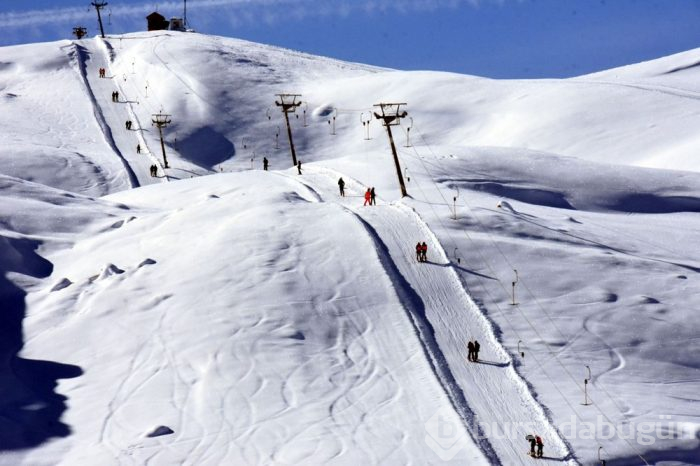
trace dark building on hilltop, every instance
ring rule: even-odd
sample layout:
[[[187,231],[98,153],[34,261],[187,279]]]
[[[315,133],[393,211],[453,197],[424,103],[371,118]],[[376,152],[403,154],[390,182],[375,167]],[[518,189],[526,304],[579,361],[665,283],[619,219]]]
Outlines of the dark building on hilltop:
[[[156,12],[154,12],[149,15],[146,18],[148,22],[148,31],[165,30],[169,29],[169,21],[166,20],[164,16]]]

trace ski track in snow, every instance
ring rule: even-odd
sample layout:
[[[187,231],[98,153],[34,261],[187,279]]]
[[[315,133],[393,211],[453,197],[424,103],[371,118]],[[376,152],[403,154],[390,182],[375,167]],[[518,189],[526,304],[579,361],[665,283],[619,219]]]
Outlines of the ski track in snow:
[[[93,113],[98,124],[101,129],[105,140],[122,163],[131,188],[139,186],[138,177],[117,145],[112,128],[114,122],[110,125],[109,116],[105,114],[104,107],[100,102],[103,91],[99,85],[96,89],[91,79],[102,65],[95,50],[90,50],[83,45],[74,43],[72,45],[77,63],[78,72],[85,86],[87,94],[92,104],[94,109]],[[95,66],[96,61],[100,63]]]
[[[360,206],[357,199],[361,199],[366,187],[346,175],[342,175],[346,182],[346,199],[338,197],[336,181],[341,174],[328,169],[307,168],[302,176],[279,174],[297,180],[327,201],[331,199],[343,205],[352,212],[365,224],[369,234],[375,234],[380,248],[385,249],[389,263],[384,265],[396,270],[405,290],[397,290],[403,299],[437,377],[472,437],[493,464],[510,464],[522,455],[523,446],[513,442],[531,432],[538,432],[545,440],[549,456],[567,464],[576,464],[570,449],[550,423],[541,407],[532,397],[524,382],[513,369],[510,358],[495,337],[490,324],[466,293],[435,236],[415,212],[401,203],[373,206]],[[482,343],[480,363],[469,363],[466,358],[466,342],[475,337]],[[428,263],[418,265],[413,258],[413,247],[418,239],[429,243]],[[508,426],[517,432],[514,436],[489,434],[493,425]]]

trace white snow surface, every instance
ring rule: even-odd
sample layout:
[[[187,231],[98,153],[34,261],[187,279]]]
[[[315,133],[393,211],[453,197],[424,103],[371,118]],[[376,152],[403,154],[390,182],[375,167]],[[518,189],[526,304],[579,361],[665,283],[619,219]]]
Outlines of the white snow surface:
[[[700,464],[700,320],[700,254],[696,243],[700,224],[700,49],[578,78],[559,80],[498,80],[429,71],[405,72],[348,63],[224,37],[164,31],[0,48],[0,465],[445,464],[529,464],[527,434],[544,438],[544,462],[553,464],[666,465]],[[392,130],[409,196],[401,198],[386,132],[372,115],[379,102],[405,102],[408,115]],[[284,93],[302,95],[290,121],[302,174],[292,167],[285,122],[276,100]],[[150,121],[158,112],[172,119],[163,131],[169,167],[165,167],[157,128]],[[480,362],[468,362],[466,343],[476,338],[481,344]],[[417,263],[413,245],[426,241],[429,261]],[[365,190],[375,186],[377,206],[363,206]],[[337,180],[344,178],[346,197],[339,197]],[[262,171],[262,157],[268,157],[271,171]]]

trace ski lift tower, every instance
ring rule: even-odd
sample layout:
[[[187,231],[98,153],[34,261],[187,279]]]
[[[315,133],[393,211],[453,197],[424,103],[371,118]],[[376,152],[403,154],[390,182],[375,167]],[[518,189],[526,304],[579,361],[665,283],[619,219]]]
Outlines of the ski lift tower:
[[[100,11],[103,8],[109,4],[107,2],[103,2],[93,1],[90,5],[94,6],[97,12],[99,25],[100,26],[101,36],[104,40],[105,36]]]
[[[391,126],[399,125],[401,118],[408,116],[406,111],[401,112],[399,108],[407,103],[381,103],[373,106],[378,107],[381,114],[376,111],[374,112],[374,116],[378,119],[383,121],[383,124],[386,128],[390,143],[401,191],[402,197],[407,196],[406,188],[400,167],[399,161],[391,130]]]
[[[78,26],[73,28],[73,35],[75,35],[78,40],[87,35],[87,31],[86,27]]]
[[[170,168],[167,161],[164,143],[162,128],[167,127],[167,125],[171,123],[171,119],[169,114],[164,114],[161,113],[157,114],[152,114],[152,124],[158,127],[159,131],[161,145],[163,158],[164,168]]]
[[[285,117],[293,164],[293,166],[297,166],[297,161],[294,144],[293,143],[292,133],[288,116],[289,113],[294,113],[297,107],[299,107],[302,103],[301,101],[297,102],[297,98],[302,96],[298,94],[275,94],[281,100],[274,103],[279,107],[280,107]]]

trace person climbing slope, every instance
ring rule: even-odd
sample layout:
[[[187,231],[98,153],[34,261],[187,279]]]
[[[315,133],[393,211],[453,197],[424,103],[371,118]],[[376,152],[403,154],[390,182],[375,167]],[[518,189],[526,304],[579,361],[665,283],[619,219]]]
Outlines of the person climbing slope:
[[[339,190],[340,192],[340,196],[343,197],[345,196],[344,191],[345,182],[344,181],[342,177],[340,177],[338,181]]]

